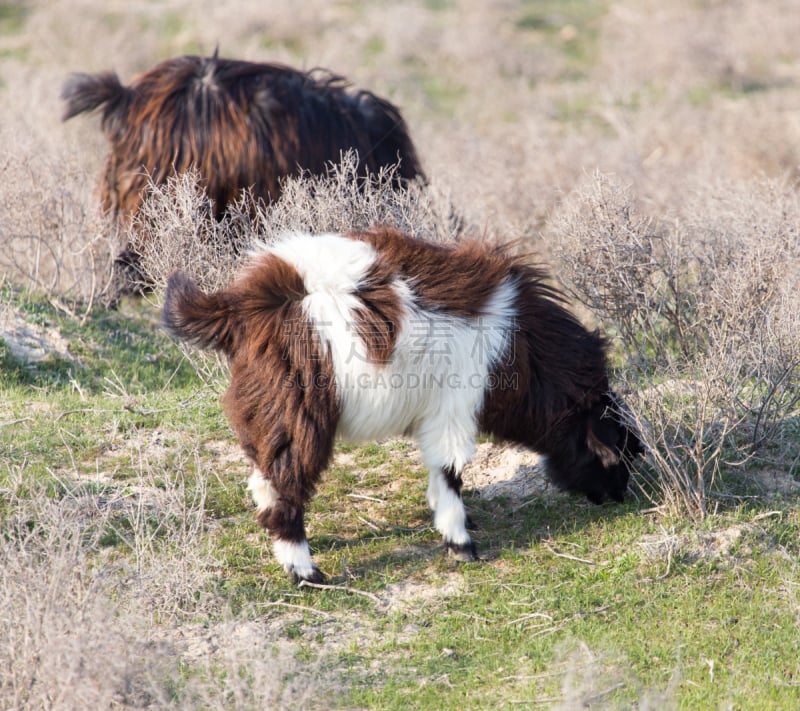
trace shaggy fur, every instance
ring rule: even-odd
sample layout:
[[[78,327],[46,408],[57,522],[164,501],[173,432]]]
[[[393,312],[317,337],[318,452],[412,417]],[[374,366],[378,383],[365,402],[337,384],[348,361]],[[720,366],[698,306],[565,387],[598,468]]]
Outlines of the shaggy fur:
[[[355,441],[408,433],[418,441],[429,475],[427,498],[448,549],[460,559],[473,560],[476,554],[461,496],[462,470],[473,454],[478,430],[530,447],[548,457],[548,473],[558,487],[586,494],[591,501],[622,500],[628,481],[630,461],[642,450],[638,437],[620,421],[621,406],[609,389],[603,338],[585,329],[568,311],[542,271],[504,249],[473,241],[450,246],[429,244],[384,226],[346,235],[287,235],[272,246],[260,248],[228,290],[204,295],[179,272],[170,277],[163,310],[165,324],[176,336],[226,353],[231,362],[231,381],[224,407],[255,470],[249,485],[259,510],[258,519],[273,537],[276,556],[294,579],[319,580],[322,576],[311,560],[303,526],[303,510],[330,459],[336,436]]]
[[[138,210],[150,180],[161,185],[172,175],[192,169],[198,172],[218,217],[247,190],[267,202],[279,198],[282,178],[308,173],[322,175],[349,149],[357,151],[360,175],[376,174],[382,168],[399,164],[393,178],[398,187],[417,177],[424,177],[404,120],[395,105],[369,92],[351,90],[343,78],[320,69],[305,73],[285,66],[224,59],[214,57],[182,56],[162,62],[124,86],[115,73],[73,74],[63,86],[62,97],[66,104],[63,120],[88,111],[102,109],[102,127],[111,145],[101,183],[101,202],[106,211],[126,223]],[[130,279],[141,278],[138,252],[129,244],[120,255],[117,266],[131,275]]]

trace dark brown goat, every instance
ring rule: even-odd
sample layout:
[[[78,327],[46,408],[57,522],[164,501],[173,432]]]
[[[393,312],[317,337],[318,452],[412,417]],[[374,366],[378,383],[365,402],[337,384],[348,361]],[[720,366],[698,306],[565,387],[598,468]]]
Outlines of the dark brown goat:
[[[61,95],[66,103],[64,121],[83,112],[102,109],[102,127],[111,145],[101,183],[101,199],[104,210],[125,223],[137,212],[150,181],[161,185],[171,176],[191,169],[197,172],[218,217],[246,191],[267,203],[280,197],[282,178],[308,173],[320,176],[340,161],[343,153],[352,149],[357,153],[359,175],[377,174],[382,168],[397,166],[392,179],[397,186],[424,176],[405,122],[396,106],[370,92],[352,90],[343,78],[320,69],[305,73],[285,66],[218,58],[216,54],[212,57],[182,56],[162,62],[124,86],[115,73],[73,74],[65,84]],[[129,244],[116,261],[119,269],[129,274],[127,291],[141,278],[138,251]]]
[[[258,509],[258,520],[272,535],[276,557],[295,580],[320,581],[321,575],[311,559],[303,522],[304,510],[332,454],[335,437],[358,442],[406,433],[416,438],[429,473],[428,500],[448,549],[462,560],[475,560],[476,554],[460,494],[462,469],[472,456],[479,429],[547,455],[550,479],[566,490],[583,493],[593,502],[624,499],[631,461],[642,449],[637,435],[625,425],[620,403],[609,389],[603,338],[586,329],[565,309],[559,293],[547,283],[545,273],[503,250],[476,241],[447,246],[430,244],[384,227],[346,235],[290,235],[259,251],[227,290],[205,295],[181,273],[171,275],[163,307],[164,323],[179,338],[224,352],[230,360],[231,384],[223,400],[226,412],[254,469],[249,485]]]

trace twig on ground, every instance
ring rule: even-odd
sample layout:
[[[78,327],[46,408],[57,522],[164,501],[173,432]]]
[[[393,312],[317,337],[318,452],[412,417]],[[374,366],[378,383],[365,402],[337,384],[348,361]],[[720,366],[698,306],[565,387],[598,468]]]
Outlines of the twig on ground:
[[[604,699],[612,694],[616,691],[625,687],[625,682],[619,682],[607,689],[587,697],[583,699],[582,706],[587,707],[593,703]]]
[[[379,532],[383,530],[381,527],[365,518],[361,516],[358,516],[358,520],[373,530]]]
[[[363,495],[348,493],[346,496],[350,498],[362,500],[371,501],[383,504],[385,503],[385,500],[375,497]]]
[[[768,518],[775,517],[782,518],[784,511],[774,510],[772,511],[764,512],[755,516],[753,519],[754,522]]]
[[[544,613],[535,612],[537,613],[532,613],[526,614],[520,617],[505,623],[504,626],[506,627],[523,622],[536,618],[541,618],[546,620],[552,623],[553,617]]]
[[[381,601],[379,597],[371,593],[345,586],[317,583],[304,580],[299,582],[298,587],[309,587],[317,589],[336,590],[364,596],[379,604]]]
[[[284,601],[271,601],[273,602],[260,603],[261,606],[267,607],[280,606],[301,611],[314,613],[322,616],[328,619],[332,618],[330,614],[324,611],[316,609],[312,607],[289,603]]]
[[[33,418],[29,417],[21,418],[4,422],[0,422],[0,427],[5,427],[23,423],[33,421]]]
[[[591,565],[597,565],[596,561],[593,561],[562,553],[556,551],[551,547],[545,543],[545,546],[554,556],[578,562]]]

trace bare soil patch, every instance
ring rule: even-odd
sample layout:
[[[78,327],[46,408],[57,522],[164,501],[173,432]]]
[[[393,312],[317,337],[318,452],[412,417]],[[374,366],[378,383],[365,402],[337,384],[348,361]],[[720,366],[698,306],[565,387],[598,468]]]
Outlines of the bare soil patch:
[[[500,445],[486,442],[478,445],[475,456],[465,469],[463,475],[465,486],[469,487],[481,498],[489,499],[503,497],[518,500],[534,495],[540,495],[553,491],[547,479],[544,466],[544,459],[539,455],[523,447],[512,445]]]
[[[7,304],[0,304],[0,340],[6,344],[14,357],[29,362],[40,362],[54,355],[71,360],[67,341],[54,326],[41,326],[31,323],[16,309],[12,306]]]

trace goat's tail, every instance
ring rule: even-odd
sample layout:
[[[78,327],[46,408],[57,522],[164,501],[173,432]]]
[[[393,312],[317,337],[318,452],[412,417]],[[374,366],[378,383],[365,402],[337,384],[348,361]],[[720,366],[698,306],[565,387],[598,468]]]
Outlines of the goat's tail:
[[[230,355],[235,349],[238,329],[236,320],[225,292],[219,292],[208,294],[202,292],[188,276],[178,270],[172,274],[168,280],[162,312],[162,322],[172,334],[201,348],[220,350]]]
[[[117,75],[111,72],[96,74],[77,73],[71,74],[63,86],[60,97],[65,101],[66,105],[62,120],[65,121],[79,114],[104,107],[104,120],[117,113],[121,108],[125,106],[130,96],[130,90],[122,85]]]

